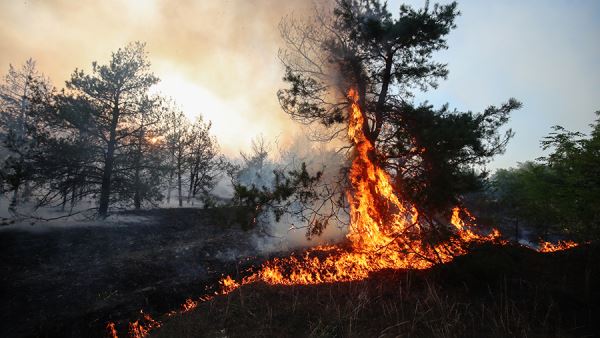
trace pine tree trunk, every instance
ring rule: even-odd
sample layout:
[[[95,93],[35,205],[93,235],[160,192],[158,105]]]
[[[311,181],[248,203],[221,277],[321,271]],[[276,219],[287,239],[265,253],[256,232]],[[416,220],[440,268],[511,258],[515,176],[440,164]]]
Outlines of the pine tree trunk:
[[[19,185],[17,185],[14,187],[13,196],[11,202],[9,206],[9,211],[14,212],[16,211],[17,203],[18,205],[18,197]]]
[[[182,153],[183,151],[181,143],[179,146],[179,150],[177,156],[177,171],[178,191],[178,203],[179,207],[182,207],[183,203],[182,190],[182,165],[183,155]]]
[[[191,200],[192,194],[192,190],[195,182],[194,177],[194,173],[193,169],[190,169],[190,182],[187,197],[187,202],[189,205]],[[193,205],[193,200],[192,203]]]
[[[61,211],[64,211],[66,206],[67,201],[67,197],[68,193],[66,189],[65,189],[62,194],[63,199],[61,205]]]
[[[77,186],[78,185],[74,184],[72,185],[72,189],[70,201],[70,205],[71,209],[73,209],[75,205],[76,200],[76,196]]]
[[[182,164],[178,163],[177,177],[178,181],[178,203],[179,207],[182,207],[183,203],[182,192],[182,180],[181,165]]]
[[[142,118],[141,130],[138,137],[138,146],[137,152],[135,158],[135,163],[134,186],[134,208],[137,210],[141,209],[141,182],[140,178],[141,166],[142,148],[142,144],[144,136],[144,122]]]
[[[135,188],[134,197],[134,208],[138,211],[141,207],[141,195],[140,190],[141,186],[140,179],[140,169],[138,165],[135,170],[134,183]]]
[[[169,174],[168,184],[167,191],[167,204],[169,204],[171,200],[172,183],[173,177],[173,171],[171,170]]]
[[[171,191],[172,193],[174,171],[173,167],[170,167],[169,171],[169,175],[167,191],[167,204],[170,204],[171,198]],[[175,159],[174,153],[175,152],[171,151],[171,164],[173,163]]]
[[[116,131],[119,119],[118,100],[113,110],[113,114],[111,123],[110,136],[105,157],[105,160],[101,187],[98,213],[100,217],[105,218],[107,215],[111,190],[111,183],[114,161],[114,153],[116,146]]]

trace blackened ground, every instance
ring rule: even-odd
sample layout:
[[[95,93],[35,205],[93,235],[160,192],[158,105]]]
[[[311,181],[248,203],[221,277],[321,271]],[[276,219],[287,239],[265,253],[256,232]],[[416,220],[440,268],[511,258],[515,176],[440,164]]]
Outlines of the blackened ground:
[[[554,253],[542,254],[520,246],[483,245],[447,264],[423,271],[388,270],[375,273],[363,281],[306,286],[272,286],[260,283],[246,285],[225,296],[220,296],[201,304],[193,311],[165,319],[162,327],[150,334],[157,337],[365,337],[600,337],[600,245],[594,244]]]
[[[205,294],[205,287],[214,285],[223,273],[234,274],[239,267],[241,257],[247,258],[255,255],[249,234],[227,220],[227,210],[211,211],[195,209],[159,209],[119,214],[123,220],[108,225],[52,227],[44,230],[44,224],[35,224],[36,231],[5,228],[0,231],[0,337],[83,337],[106,336],[105,326],[108,321],[115,322],[120,332],[127,332],[127,322],[137,319],[141,310],[154,316],[177,308],[188,298]]]

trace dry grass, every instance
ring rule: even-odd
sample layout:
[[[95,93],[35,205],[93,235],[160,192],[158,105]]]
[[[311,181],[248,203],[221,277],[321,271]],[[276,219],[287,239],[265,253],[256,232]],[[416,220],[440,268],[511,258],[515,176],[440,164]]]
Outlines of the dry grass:
[[[171,319],[158,331],[153,334],[157,337],[569,337],[592,336],[599,332],[593,318],[599,318],[599,272],[593,257],[598,258],[598,247],[577,249],[573,252],[542,256],[523,249],[490,247],[482,249],[470,256],[430,271],[385,271],[374,275],[366,281],[313,286],[281,287],[259,283],[245,286],[228,295],[203,303],[194,311]]]

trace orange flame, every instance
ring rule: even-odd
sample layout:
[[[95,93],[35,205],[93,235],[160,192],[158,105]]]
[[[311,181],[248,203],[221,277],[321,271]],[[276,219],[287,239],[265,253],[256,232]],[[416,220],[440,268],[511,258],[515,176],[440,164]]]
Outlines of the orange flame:
[[[500,235],[498,230],[487,236],[476,235],[470,228],[472,224],[459,218],[461,211],[469,217],[471,222],[474,219],[467,211],[458,207],[454,208],[450,222],[458,236],[440,244],[429,245],[423,241],[425,227],[419,223],[419,213],[416,207],[401,198],[394,188],[389,175],[372,160],[377,157],[376,149],[363,131],[366,121],[358,104],[358,96],[355,90],[351,90],[348,95],[351,102],[349,117],[348,137],[354,145],[354,157],[350,172],[351,191],[346,192],[350,208],[350,225],[347,237],[351,244],[351,251],[337,246],[319,246],[305,252],[302,257],[292,256],[285,258],[275,258],[265,263],[257,273],[243,279],[241,285],[260,280],[270,284],[315,284],[365,279],[372,272],[384,269],[422,269],[430,267],[437,262],[448,262],[458,255],[466,253],[464,244],[474,241],[489,241],[498,239]],[[223,293],[228,293],[239,285],[228,276],[221,283]]]
[[[185,302],[181,307],[182,308],[182,312],[187,312],[192,310],[196,308],[198,304],[198,302],[188,298]]]
[[[234,280],[229,276],[226,277],[222,279],[221,279],[219,283],[221,286],[222,293],[225,294],[230,292],[238,288],[240,285]]]
[[[580,244],[577,243],[572,241],[558,241],[557,244],[552,244],[552,243],[544,241],[540,243],[538,251],[541,252],[546,253],[560,251],[576,247]]]
[[[134,322],[129,323],[129,336],[133,338],[142,338],[147,336],[151,330],[161,327],[161,323],[153,319],[150,315],[146,314],[141,311],[141,313],[143,316],[143,323],[140,323],[140,320],[137,320]],[[116,336],[116,330],[115,333]]]
[[[487,237],[473,232],[475,218],[464,208],[454,207],[449,222],[453,227],[449,230],[455,235],[443,242],[433,245],[426,242],[425,237],[428,226],[421,224],[417,207],[402,198],[393,187],[389,174],[373,161],[378,155],[374,146],[364,133],[366,122],[358,103],[358,93],[352,89],[347,93],[351,103],[349,115],[348,136],[354,146],[354,156],[349,176],[352,189],[346,193],[350,208],[350,225],[347,237],[351,245],[350,249],[334,245],[315,247],[306,251],[302,256],[291,255],[285,258],[274,258],[263,264],[258,271],[237,282],[228,275],[219,281],[220,289],[215,295],[225,295],[246,284],[261,281],[274,285],[318,284],[366,279],[371,272],[387,269],[426,269],[437,263],[449,262],[456,256],[466,254],[465,244],[472,242],[484,242],[491,241],[502,243],[500,231],[494,229]],[[160,323],[144,317],[146,325],[142,325],[137,321],[130,324],[130,336],[135,337],[145,337],[152,328],[160,327]],[[551,252],[577,246],[575,242],[560,242],[556,245],[545,242],[540,245],[539,252]],[[180,312],[183,313],[196,308],[199,302],[214,299],[213,295],[207,295],[196,301],[189,299],[182,305]],[[107,326],[115,338],[114,323]],[[467,220],[461,218],[461,214],[467,216]]]
[[[117,331],[113,322],[109,322],[106,327],[106,328],[108,331],[108,333],[109,337],[114,338],[118,338]]]

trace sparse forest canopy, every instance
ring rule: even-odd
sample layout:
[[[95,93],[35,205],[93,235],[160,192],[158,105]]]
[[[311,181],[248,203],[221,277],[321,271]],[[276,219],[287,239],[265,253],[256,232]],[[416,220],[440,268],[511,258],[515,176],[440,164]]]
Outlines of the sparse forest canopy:
[[[435,60],[434,53],[447,48],[446,37],[455,26],[454,21],[459,14],[456,4],[426,6],[417,10],[403,4],[397,13],[392,13],[386,5],[378,1],[356,0],[337,0],[333,12],[317,11],[309,21],[288,17],[281,22],[281,32],[287,46],[279,52],[286,71],[284,80],[290,85],[278,92],[279,101],[284,111],[294,119],[308,125],[320,125],[326,127],[321,137],[327,139],[345,136],[348,118],[348,91],[351,87],[357,91],[359,98],[358,104],[365,118],[364,133],[375,146],[375,152],[370,155],[392,176],[397,191],[419,208],[424,218],[431,220],[441,213],[448,213],[453,205],[460,205],[461,195],[478,189],[485,172],[478,169],[477,165],[486,163],[494,156],[503,152],[512,134],[510,129],[500,132],[509,118],[509,113],[522,105],[513,98],[498,106],[491,106],[481,113],[461,112],[446,107],[436,108],[426,103],[414,103],[415,90],[425,91],[437,87],[438,82],[449,75],[446,65]]]
[[[20,70],[11,66],[0,88],[2,160],[1,166],[2,192],[12,192],[11,211],[16,214],[19,201],[32,201],[37,206],[70,206],[71,211],[83,198],[97,202],[97,213],[103,217],[107,215],[111,206],[132,206],[137,209],[145,205],[155,205],[166,196],[170,200],[172,190],[176,190],[179,205],[197,200],[205,205],[211,205],[210,194],[220,174],[224,161],[215,138],[210,134],[211,124],[200,117],[192,124],[174,102],[158,95],[150,95],[150,88],[160,80],[151,71],[144,43],[135,42],[113,52],[107,64],[93,62],[90,74],[77,68],[62,90],[53,89],[47,79],[37,71],[33,60],[28,60]]]

